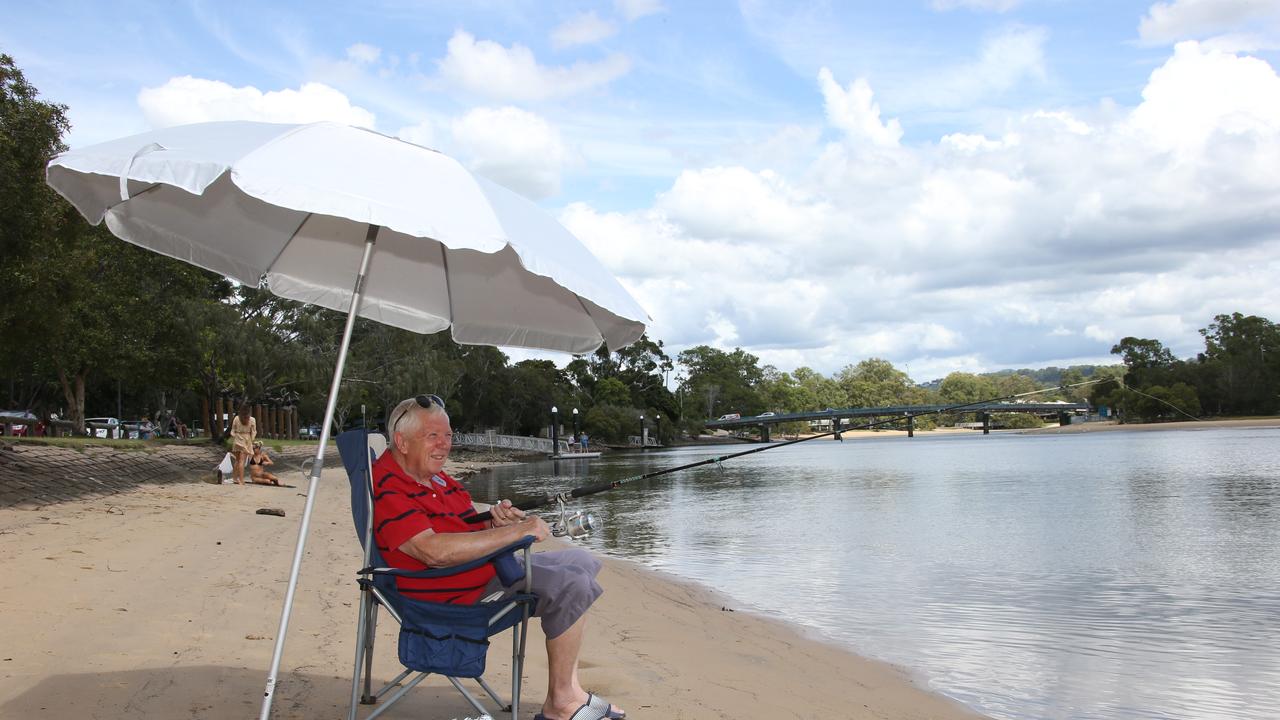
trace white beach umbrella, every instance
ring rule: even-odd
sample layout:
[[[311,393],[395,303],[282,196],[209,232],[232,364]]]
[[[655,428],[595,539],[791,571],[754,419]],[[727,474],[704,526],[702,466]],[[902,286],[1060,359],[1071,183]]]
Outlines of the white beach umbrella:
[[[355,315],[425,334],[449,328],[459,343],[516,346],[583,354],[603,344],[615,349],[639,339],[648,317],[636,302],[572,234],[527,199],[471,173],[446,155],[367,130],[331,123],[292,125],[245,122],[218,122],[168,128],[62,153],[49,163],[46,180],[93,224],[104,221],[119,238],[256,287],[263,284],[278,296],[348,312],[348,317],[330,390],[262,707],[262,718],[269,715],[301,561]]]

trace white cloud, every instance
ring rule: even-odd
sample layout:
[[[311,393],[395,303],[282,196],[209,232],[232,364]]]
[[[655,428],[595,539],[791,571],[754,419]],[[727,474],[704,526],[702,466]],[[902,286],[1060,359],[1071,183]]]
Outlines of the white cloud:
[[[824,67],[820,71],[818,77],[825,103],[827,120],[832,126],[844,131],[850,139],[867,141],[874,145],[895,146],[904,133],[897,119],[881,122],[879,105],[873,102],[873,93],[868,82],[862,78],[858,78],[846,88],[839,87],[830,70]]]
[[[562,167],[570,158],[558,131],[538,115],[512,107],[496,108],[475,108],[452,123],[452,134],[455,145],[474,170],[503,185],[534,199],[549,197],[559,192]]]
[[[343,93],[321,83],[305,83],[299,88],[264,92],[251,86],[235,87],[220,81],[183,76],[172,78],[159,87],[145,88],[139,92],[138,103],[150,125],[157,128],[190,123],[226,120],[250,120],[289,123],[301,123],[327,120],[365,127],[374,127],[375,115],[361,107],[353,106]]]
[[[932,0],[931,5],[935,10],[946,11],[958,8],[966,8],[974,10],[999,12],[1000,13],[1006,12],[1018,6],[1022,0]]]
[[[581,62],[565,67],[547,67],[539,64],[531,50],[517,43],[508,48],[491,41],[478,40],[468,32],[458,31],[449,39],[447,56],[439,62],[439,71],[442,78],[473,94],[506,101],[535,101],[573,96],[605,86],[627,73],[632,64],[624,54],[612,54],[598,62]]]
[[[557,49],[561,49],[581,45],[593,44],[611,37],[617,33],[617,26],[613,23],[602,19],[592,11],[579,14],[554,29],[551,35],[552,46]]]
[[[684,228],[692,235],[712,239],[728,239],[743,242],[754,240],[791,243],[799,246],[824,234],[827,210],[823,203],[816,203],[771,171],[753,172],[737,167],[682,172],[669,191],[659,195],[657,207],[667,218]]]
[[[363,43],[357,43],[347,48],[346,52],[348,60],[360,64],[372,64],[377,62],[381,55],[381,49],[375,46]]]
[[[1046,357],[1068,362],[1111,361],[1108,349],[1124,335],[1161,338],[1180,356],[1193,355],[1201,341],[1196,331],[1221,311],[1280,315],[1280,219],[1274,210],[1280,178],[1280,79],[1266,62],[1190,43],[1181,46],[1151,75],[1139,106],[1030,110],[1004,118],[998,134],[952,133],[933,143],[902,144],[902,126],[882,117],[865,80],[841,87],[828,71],[818,77],[830,127],[842,134],[806,167],[783,172],[728,165],[683,171],[649,210],[602,214],[578,204],[564,218],[627,284],[656,319],[654,333],[674,351],[697,343],[739,345],[786,370],[805,363],[827,373],[870,355],[884,355],[927,380],[931,371],[1041,365]]]
[[[1187,39],[1199,39],[1234,31],[1267,32],[1275,39],[1274,33],[1280,28],[1280,4],[1267,0],[1174,0],[1170,2],[1158,2],[1152,5],[1139,24],[1139,37],[1146,44],[1168,44]]]
[[[666,9],[661,0],[614,0],[615,9],[628,21],[634,21],[640,18],[662,12]]]
[[[1132,125],[1159,148],[1199,155],[1208,143],[1246,134],[1269,136],[1280,131],[1280,79],[1273,68],[1260,59],[1205,49],[1194,41],[1177,44],[1173,57],[1153,73],[1143,93],[1143,103],[1132,115]]]
[[[1002,95],[1027,80],[1043,81],[1046,76],[1044,49],[1049,34],[1043,28],[1018,26],[1005,27],[984,39],[977,57],[952,67],[940,69],[935,78],[923,80],[918,91],[922,96],[915,101],[924,105],[967,108],[984,98]]]

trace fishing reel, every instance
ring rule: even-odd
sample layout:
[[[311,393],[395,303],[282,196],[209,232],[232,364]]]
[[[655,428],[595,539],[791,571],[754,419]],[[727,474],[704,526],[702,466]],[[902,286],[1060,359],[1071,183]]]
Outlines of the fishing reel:
[[[584,539],[602,526],[593,514],[587,511],[578,510],[571,513],[569,512],[563,497],[558,497],[559,512],[558,517],[550,526],[552,535],[558,537],[566,537],[572,540],[579,540]]]

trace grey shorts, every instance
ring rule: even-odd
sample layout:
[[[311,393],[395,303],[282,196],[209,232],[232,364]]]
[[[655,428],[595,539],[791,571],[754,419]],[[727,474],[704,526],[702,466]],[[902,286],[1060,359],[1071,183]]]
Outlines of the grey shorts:
[[[577,621],[604,591],[595,579],[602,566],[602,562],[586,550],[575,548],[563,550],[535,553],[530,556],[533,565],[532,592],[539,597],[534,617],[540,617],[544,633],[548,639],[559,636]],[[523,588],[522,580],[512,587],[505,587],[495,576],[486,588],[483,596],[499,590],[509,594]],[[523,555],[517,554],[519,560]]]

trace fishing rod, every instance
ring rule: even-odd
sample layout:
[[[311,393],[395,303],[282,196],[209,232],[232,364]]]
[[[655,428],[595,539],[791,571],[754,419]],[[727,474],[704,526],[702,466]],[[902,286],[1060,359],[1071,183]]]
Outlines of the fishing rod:
[[[756,453],[826,437],[833,437],[843,442],[842,433],[873,428],[925,416],[961,411],[970,408],[1055,391],[1112,381],[1110,377],[974,401],[916,413],[909,413],[853,427],[840,428],[839,418],[835,418],[836,429],[828,432],[781,442],[693,462],[599,484],[579,487],[538,498],[527,498],[512,504],[523,512],[553,505],[559,505],[559,519],[552,526],[553,534],[578,539],[598,528],[594,515],[588,512],[568,513],[566,506],[572,500],[612,490],[626,484],[715,463],[719,465],[724,461]],[[486,511],[465,518],[468,523],[488,522],[492,513]]]

